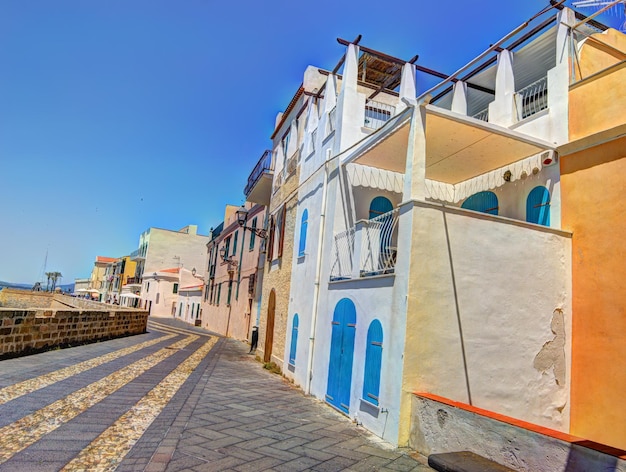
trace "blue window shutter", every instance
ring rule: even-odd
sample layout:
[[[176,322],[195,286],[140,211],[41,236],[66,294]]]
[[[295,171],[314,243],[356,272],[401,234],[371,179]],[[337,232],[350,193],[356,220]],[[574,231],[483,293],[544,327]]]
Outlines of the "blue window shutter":
[[[295,314],[293,319],[292,326],[291,342],[289,358],[289,364],[296,366],[295,365],[296,354],[297,344],[298,330],[299,322],[299,318],[298,314]]]
[[[308,211],[309,210],[305,209],[302,215],[301,221],[300,234],[299,248],[298,257],[305,255],[306,241],[307,234],[308,218]]]
[[[253,218],[251,226],[252,228],[250,239],[249,251],[254,249],[256,235],[254,231],[256,229],[257,225],[257,217]]]
[[[532,189],[527,198],[526,207],[526,221],[532,223],[548,226],[550,226],[550,194],[547,188],[542,186],[538,186]]]
[[[238,240],[238,232],[237,230],[234,234],[233,247],[232,255],[236,255],[237,244]]]
[[[472,210],[495,215],[498,215],[499,206],[496,194],[490,191],[483,191],[470,196],[470,197],[465,200],[461,207],[465,209]]]
[[[369,219],[372,219],[385,213],[389,212],[393,210],[393,206],[391,202],[386,198],[382,196],[378,196],[374,198],[370,204],[369,213]]]
[[[375,405],[379,405],[380,375],[381,377],[382,357],[383,333],[381,323],[377,320],[373,320],[368,329],[366,350],[365,367],[363,389],[363,399]]]

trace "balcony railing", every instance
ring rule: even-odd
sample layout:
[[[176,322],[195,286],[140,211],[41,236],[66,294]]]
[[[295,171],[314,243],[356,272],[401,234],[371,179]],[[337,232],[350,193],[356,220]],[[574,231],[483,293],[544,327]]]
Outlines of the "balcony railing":
[[[487,108],[472,116],[474,117],[473,118],[483,121],[488,122],[489,118],[489,108]]]
[[[125,285],[138,284],[140,285],[142,282],[141,278],[137,277],[131,277],[127,278]]]
[[[516,93],[518,106],[519,119],[524,119],[545,109],[548,108],[548,89],[547,76],[546,76],[522,89]]]
[[[354,253],[355,227],[335,235],[335,261],[331,270],[331,280],[340,280],[352,278]]]
[[[147,249],[146,245],[142,246],[138,249],[130,253],[130,256],[129,256],[131,260],[141,260],[145,259]]]
[[[368,220],[359,221],[356,227],[335,235],[335,260],[331,270],[331,277],[333,281],[394,273],[397,255],[397,231],[399,211],[397,209]]]
[[[250,192],[259,179],[263,174],[273,172],[272,152],[270,150],[266,150],[261,157],[257,163],[255,167],[251,173],[248,179],[247,184],[244,190],[244,194],[248,196]]]
[[[397,250],[397,232],[398,216],[399,210],[396,209],[372,219],[365,221],[361,230],[362,237],[361,246],[361,263],[360,276],[378,275],[382,274],[393,273],[395,269]]]
[[[391,117],[395,115],[395,107],[384,103],[370,100],[365,104],[365,111],[364,126],[373,129],[380,129]]]

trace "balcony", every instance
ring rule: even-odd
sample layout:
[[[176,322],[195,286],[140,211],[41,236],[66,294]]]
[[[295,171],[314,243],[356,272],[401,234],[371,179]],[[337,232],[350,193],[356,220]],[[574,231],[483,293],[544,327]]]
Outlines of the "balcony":
[[[261,157],[250,175],[244,191],[247,201],[264,205],[269,205],[272,190],[273,170],[272,151],[266,150]]]
[[[364,126],[375,130],[381,128],[391,117],[395,115],[395,107],[384,103],[370,100],[365,104],[365,111]]]
[[[522,120],[543,110],[548,108],[548,85],[547,76],[546,76],[522,89],[517,92],[516,93],[518,108],[518,119]]]
[[[335,259],[331,271],[331,281],[354,279],[394,273],[397,255],[397,246],[398,208],[372,219],[358,221],[355,227],[335,235]]]
[[[139,277],[128,277],[124,286],[129,285],[141,285],[142,281],[143,280]]]
[[[141,261],[145,260],[146,250],[146,248],[147,247],[143,246],[138,249],[130,253],[130,260],[137,261]]]

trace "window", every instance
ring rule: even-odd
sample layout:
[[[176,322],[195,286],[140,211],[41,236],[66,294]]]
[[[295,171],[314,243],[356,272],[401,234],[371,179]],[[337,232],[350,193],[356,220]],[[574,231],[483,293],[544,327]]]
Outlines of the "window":
[[[179,306],[179,317],[183,316],[182,315],[183,303],[181,302]]]
[[[173,292],[171,293],[177,294],[178,292],[178,288],[179,284],[178,283],[174,283],[173,286]]]
[[[280,258],[283,254],[284,238],[285,224],[286,210],[286,206],[282,205],[284,206],[277,212],[276,221],[276,227],[275,231],[277,238],[277,251],[276,258]]]
[[[298,314],[295,314],[293,319],[292,326],[291,341],[289,357],[289,365],[295,366],[296,353],[298,332],[299,318]]]
[[[231,304],[231,300],[232,290],[233,281],[232,274],[231,276],[228,283],[228,290],[227,301],[227,305],[229,305]]]
[[[527,198],[526,207],[526,221],[532,223],[538,224],[546,226],[550,226],[550,194],[547,188],[542,186],[538,186],[532,189]]]
[[[482,191],[471,196],[465,200],[461,207],[462,208],[490,214],[497,215],[499,210],[498,201],[496,194],[490,191]]]
[[[219,307],[221,295],[221,289],[222,283],[220,283],[218,284],[217,297],[217,303],[216,303]]]
[[[160,297],[160,293],[157,293],[156,295],[156,299],[155,304],[158,304],[159,302]]]
[[[268,260],[271,261],[273,260],[275,232],[275,221],[274,216],[270,216],[269,222],[268,253]]]
[[[237,230],[234,234],[233,245],[232,255],[235,255],[236,253],[237,244],[238,240],[238,232]]]
[[[381,324],[378,320],[374,320],[369,326],[367,336],[366,352],[363,389],[363,399],[366,401],[375,405],[379,405],[380,375],[381,375],[382,359],[383,333]]]
[[[225,249],[224,254],[225,257],[228,257],[230,253],[230,246],[231,236],[228,236],[225,240],[224,245]]]
[[[149,291],[150,286],[150,282],[147,282],[146,285],[146,293],[150,292]]]
[[[300,235],[299,248],[298,257],[301,257],[305,255],[306,241],[308,221],[308,211],[309,210],[305,209],[302,215],[301,220],[300,231]]]
[[[214,292],[215,284],[214,280],[211,280],[210,293],[210,304],[214,304],[215,299],[214,298],[215,293]]]
[[[249,249],[251,252],[254,248],[255,241],[256,235],[254,231],[255,229],[256,231],[257,223],[257,217],[254,217],[251,224],[252,231],[251,232]]]

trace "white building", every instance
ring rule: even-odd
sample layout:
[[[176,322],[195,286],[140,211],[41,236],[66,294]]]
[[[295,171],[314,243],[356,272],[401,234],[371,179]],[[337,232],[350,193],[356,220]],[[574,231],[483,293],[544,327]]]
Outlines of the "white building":
[[[558,17],[542,17],[525,30],[512,34],[438,86],[416,97],[416,72],[425,73],[428,69],[349,43],[342,76],[331,74],[320,89],[318,68],[307,68],[303,85],[306,103],[290,117],[290,132],[275,148],[275,187],[295,164],[300,172],[291,270],[291,289],[282,371],[299,385],[393,444],[408,444],[412,393],[421,390],[561,431],[568,431],[571,352],[571,235],[560,230],[560,179],[555,148],[568,140],[568,104],[570,36],[566,33],[573,14],[565,8]],[[555,342],[563,349],[545,349]]]

